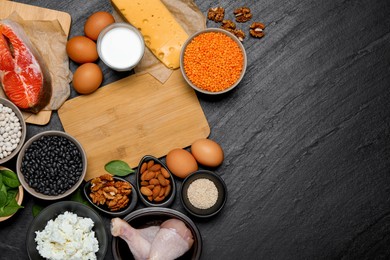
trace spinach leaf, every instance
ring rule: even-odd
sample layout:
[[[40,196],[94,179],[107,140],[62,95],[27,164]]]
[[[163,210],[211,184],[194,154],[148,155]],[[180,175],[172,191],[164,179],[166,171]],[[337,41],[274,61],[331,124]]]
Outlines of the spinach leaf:
[[[3,184],[0,188],[0,191],[6,193],[7,193],[7,187],[4,185]]]
[[[82,193],[82,192],[81,188],[79,188],[72,194],[70,199],[73,201],[79,202],[84,204],[88,206],[90,206],[89,202],[85,199]]]
[[[125,176],[135,172],[134,171],[126,162],[119,160],[114,160],[112,161],[111,161],[105,165],[105,170],[110,173],[117,176]]]
[[[5,185],[11,188],[17,188],[20,184],[20,183],[17,176],[13,171],[9,170],[0,170],[0,174],[2,175],[2,180]]]
[[[1,190],[0,191],[0,207],[5,207],[7,203],[7,193]],[[4,185],[3,187],[5,187]]]
[[[34,204],[32,207],[32,211],[33,217],[36,217],[44,208],[44,206],[42,205]]]
[[[13,199],[4,207],[0,208],[0,217],[3,217],[11,215],[17,212],[18,209],[23,208],[23,206],[20,206],[15,199]]]
[[[12,199],[16,199],[16,195],[18,194],[18,190],[16,189],[9,189],[7,193],[7,200],[10,201]]]

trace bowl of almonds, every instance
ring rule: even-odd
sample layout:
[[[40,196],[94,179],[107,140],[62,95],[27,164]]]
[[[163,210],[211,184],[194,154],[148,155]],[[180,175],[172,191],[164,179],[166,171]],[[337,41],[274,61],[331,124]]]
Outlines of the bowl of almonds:
[[[88,181],[84,186],[83,192],[85,196],[92,205],[99,210],[105,213],[114,217],[118,217],[126,215],[130,213],[134,209],[136,205],[138,200],[138,196],[132,183],[122,178],[108,174],[104,174]]]
[[[150,155],[145,155],[141,160],[139,164],[136,177],[136,181],[137,189],[139,193],[140,200],[147,206],[164,207],[169,207],[173,202],[175,198],[176,192],[176,184],[174,179],[171,173],[165,164],[155,157]]]

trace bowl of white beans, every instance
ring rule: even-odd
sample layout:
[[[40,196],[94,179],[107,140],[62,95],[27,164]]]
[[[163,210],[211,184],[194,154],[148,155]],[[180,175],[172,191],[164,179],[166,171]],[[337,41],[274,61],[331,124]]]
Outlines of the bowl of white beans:
[[[26,124],[23,116],[19,108],[10,101],[8,99],[0,97],[0,165],[12,159],[20,150],[24,143],[26,136]]]

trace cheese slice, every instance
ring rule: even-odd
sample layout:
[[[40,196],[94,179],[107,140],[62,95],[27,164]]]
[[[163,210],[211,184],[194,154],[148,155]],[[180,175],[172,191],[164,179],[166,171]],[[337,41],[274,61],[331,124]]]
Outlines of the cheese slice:
[[[145,44],[158,59],[170,69],[177,69],[180,65],[180,52],[183,45],[187,39],[188,35],[166,7],[160,0],[111,0],[114,8],[122,15],[124,19],[138,29],[139,29],[144,38]]]

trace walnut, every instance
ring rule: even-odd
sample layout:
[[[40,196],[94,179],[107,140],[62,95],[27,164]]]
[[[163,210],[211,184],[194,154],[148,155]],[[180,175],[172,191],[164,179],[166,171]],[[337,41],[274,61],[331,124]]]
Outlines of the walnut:
[[[99,177],[97,177],[91,180],[91,191],[90,196],[93,202],[98,205],[105,205],[112,211],[117,211],[122,208],[126,207],[129,201],[129,196],[131,192],[131,187],[130,183],[123,181],[115,181],[113,177],[109,174],[106,174]]]
[[[210,20],[217,22],[221,22],[222,21],[224,17],[225,9],[221,7],[219,7],[209,8],[207,18]]]
[[[246,35],[247,34],[243,33],[245,32],[239,29],[235,29],[237,30],[233,30],[235,31],[233,32],[236,37],[242,42],[244,39]]]
[[[265,35],[263,31],[265,29],[265,25],[262,23],[258,22],[254,22],[250,27],[250,35],[254,37],[259,38],[263,37]]]
[[[222,23],[221,28],[224,29],[228,30],[229,29],[233,30],[236,29],[236,25],[233,21],[229,20],[223,20]]]
[[[122,208],[126,207],[129,201],[129,198],[126,196],[122,195],[118,195],[112,200],[108,203],[108,207],[113,211],[117,211]]]
[[[249,21],[252,17],[252,14],[250,8],[246,7],[241,7],[236,9],[235,9],[233,13],[234,13],[237,22],[242,23]]]
[[[103,182],[106,181],[113,181],[114,180],[112,175],[108,174],[103,174],[105,175],[101,175],[101,176],[97,178],[100,178]]]
[[[131,185],[129,183],[125,182],[116,182],[114,186],[115,186],[115,189],[116,187],[118,191],[117,191],[119,194],[128,195],[131,193]]]
[[[92,199],[93,203],[100,205],[104,205],[106,201],[106,197],[103,195],[103,191],[102,190],[98,190],[98,191],[91,193],[90,196]]]

